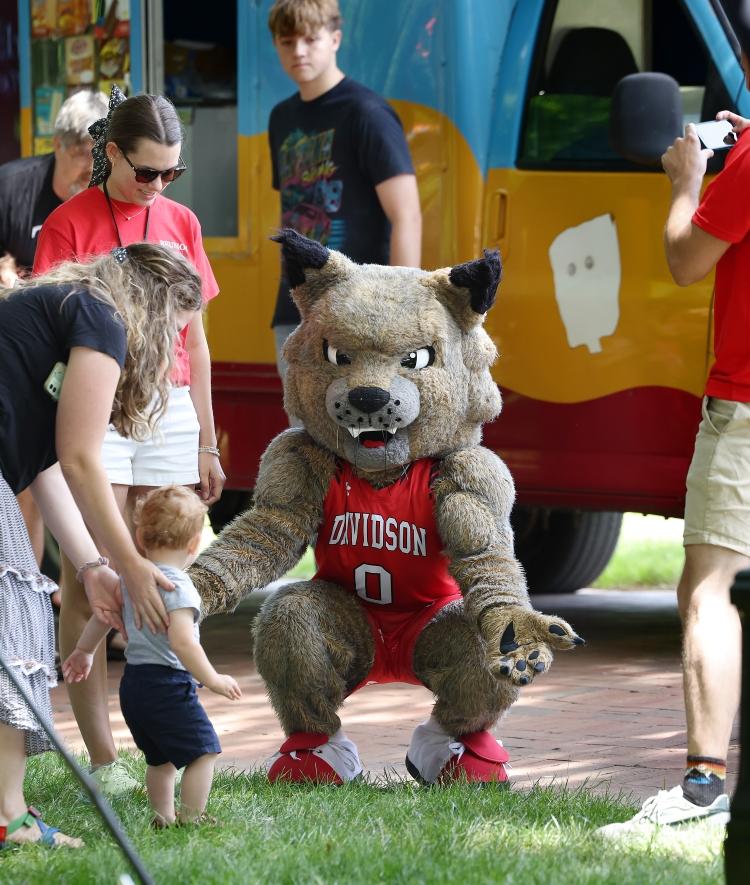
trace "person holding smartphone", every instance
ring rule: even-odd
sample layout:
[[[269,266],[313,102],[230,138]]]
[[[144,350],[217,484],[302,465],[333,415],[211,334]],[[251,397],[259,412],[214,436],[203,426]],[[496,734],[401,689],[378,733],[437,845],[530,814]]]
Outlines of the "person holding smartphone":
[[[621,838],[656,827],[699,821],[724,824],[729,820],[729,799],[726,788],[727,758],[733,722],[740,702],[741,629],[738,612],[730,601],[730,590],[737,572],[750,566],[750,346],[747,283],[750,273],[750,202],[737,197],[750,192],[750,121],[726,110],[717,114],[717,120],[728,120],[737,138],[721,171],[700,196],[703,179],[713,150],[703,147],[693,124],[666,151],[661,160],[673,190],[664,235],[665,254],[672,275],[677,285],[688,286],[716,270],[713,307],[715,359],[707,381],[693,457],[688,473],[684,529],[685,565],[676,591],[683,630],[683,663],[687,732],[687,756],[682,783],[647,799],[640,811],[629,821],[607,825],[597,832],[605,838]],[[750,61],[744,51],[740,56],[747,86],[750,90]]]
[[[219,290],[203,246],[199,222],[190,209],[163,196],[165,188],[187,169],[181,159],[182,127],[174,106],[161,95],[139,95],[126,99],[115,86],[112,90],[109,115],[92,126],[94,165],[90,187],[55,210],[43,224],[35,257],[34,274],[43,273],[62,261],[83,258],[141,241],[161,244],[188,259],[201,277],[204,303],[215,297]],[[138,442],[124,438],[112,427],[105,436],[102,458],[121,512],[127,516],[136,498],[146,490],[167,484],[198,485],[199,496],[208,506],[220,497],[225,477],[220,464],[211,402],[210,359],[202,318],[198,313],[175,342],[174,366],[167,404],[155,434]],[[68,687],[72,706],[91,761],[92,773],[106,794],[115,795],[141,786],[118,759],[108,717],[106,650],[100,646],[88,681]],[[86,597],[70,562],[62,558],[62,605],[60,621],[60,650],[63,658],[70,654],[91,613]],[[143,594],[136,589],[131,596],[136,613],[154,632],[167,630],[167,612],[157,592]]]

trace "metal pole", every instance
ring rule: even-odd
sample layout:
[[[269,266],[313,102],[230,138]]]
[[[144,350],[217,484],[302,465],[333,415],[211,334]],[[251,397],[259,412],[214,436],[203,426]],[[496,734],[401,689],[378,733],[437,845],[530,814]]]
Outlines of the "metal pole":
[[[750,568],[737,573],[730,594],[731,602],[737,607],[742,625],[742,668],[740,718],[740,761],[738,781],[731,803],[731,819],[727,826],[724,848],[725,872],[727,885],[746,885],[750,871]]]
[[[25,686],[17,679],[12,667],[8,665],[4,657],[0,653],[0,668],[5,671],[14,686],[37,718],[53,745],[63,758],[70,769],[81,784],[91,800],[140,881],[144,885],[155,885],[137,852],[122,828],[118,819],[111,807],[101,794],[93,779],[76,762],[57,736],[53,726],[42,712],[38,710],[26,691]]]

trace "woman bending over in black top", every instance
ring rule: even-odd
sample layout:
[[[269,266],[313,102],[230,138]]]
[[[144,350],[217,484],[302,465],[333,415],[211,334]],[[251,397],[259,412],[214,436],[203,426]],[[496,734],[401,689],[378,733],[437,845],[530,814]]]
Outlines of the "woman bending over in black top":
[[[137,242],[84,264],[66,263],[22,286],[0,302],[0,652],[38,705],[51,718],[49,687],[55,683],[53,620],[49,596],[56,586],[39,572],[14,494],[29,486],[49,529],[76,566],[94,613],[111,626],[120,629],[119,578],[101,555],[86,526],[96,529],[96,541],[108,550],[137,599],[138,621],[157,622],[160,602],[156,587],[173,588],[157,567],[138,552],[117,507],[101,461],[102,441],[110,423],[124,436],[137,439],[151,433],[166,403],[176,335],[202,310],[201,281],[193,267],[170,248]],[[23,791],[25,756],[51,749],[41,725],[2,671],[0,675],[0,843],[41,841],[49,845],[82,843],[47,826],[35,811],[27,809]]]

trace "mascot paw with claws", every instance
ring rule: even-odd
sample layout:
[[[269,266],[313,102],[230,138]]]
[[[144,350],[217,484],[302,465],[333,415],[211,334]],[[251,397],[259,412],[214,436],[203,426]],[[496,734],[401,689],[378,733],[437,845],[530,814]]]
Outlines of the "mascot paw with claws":
[[[482,424],[498,416],[502,399],[489,371],[497,351],[481,325],[494,300],[501,270],[499,254],[489,251],[479,260],[437,271],[355,264],[340,254],[287,229],[278,238],[302,321],[284,347],[289,366],[284,405],[305,427],[287,430],[271,442],[261,462],[252,508],[227,527],[190,570],[208,613],[233,609],[244,596],[285,574],[314,543],[318,570],[313,579],[290,584],[266,599],[255,625],[255,660],[286,737],[269,768],[269,778],[344,784],[363,771],[356,747],[343,733],[338,712],[346,696],[365,684],[397,681],[424,685],[436,698],[431,717],[415,729],[407,754],[407,769],[420,782],[432,784],[454,780],[504,783],[508,753],[490,732],[526,684],[549,668],[554,649],[570,649],[583,642],[565,621],[532,610],[522,570],[514,555],[510,516],[515,490],[505,463],[480,444]]]

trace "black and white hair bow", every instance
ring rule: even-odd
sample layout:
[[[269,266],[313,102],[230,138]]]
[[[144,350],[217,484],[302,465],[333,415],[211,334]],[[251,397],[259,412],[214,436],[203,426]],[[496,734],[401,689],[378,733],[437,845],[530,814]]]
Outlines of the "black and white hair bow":
[[[113,111],[127,99],[117,85],[113,83],[109,100],[109,108],[107,116],[100,119],[89,126],[88,130],[94,142],[92,149],[93,163],[93,169],[89,187],[95,186],[102,183],[106,179],[109,169],[105,149],[107,141],[107,134]]]

